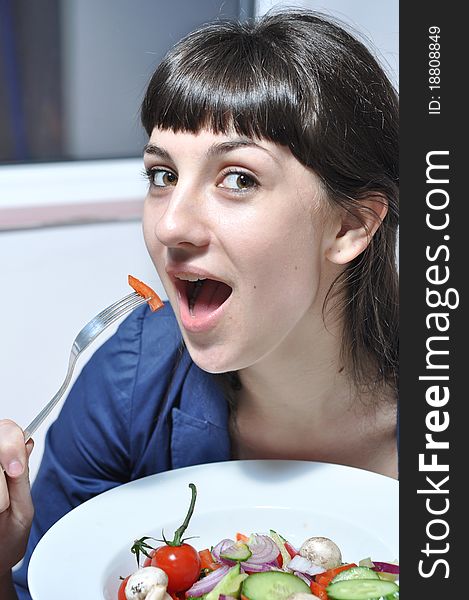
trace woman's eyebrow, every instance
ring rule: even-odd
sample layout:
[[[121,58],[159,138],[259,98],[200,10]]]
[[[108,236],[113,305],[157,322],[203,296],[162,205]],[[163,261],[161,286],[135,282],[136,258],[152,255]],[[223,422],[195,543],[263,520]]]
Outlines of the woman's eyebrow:
[[[271,158],[277,162],[279,162],[278,158],[269,150],[249,139],[238,139],[234,140],[230,140],[214,144],[210,146],[205,155],[210,158],[216,156],[220,156],[234,150],[241,148],[257,148],[268,154]],[[163,160],[171,161],[172,159],[170,154],[164,149],[153,143],[149,143],[144,146],[144,154],[155,156]]]
[[[147,143],[144,147],[144,154],[155,156],[164,160],[171,160],[171,156],[170,155],[167,151],[153,143]]]
[[[258,144],[250,139],[238,139],[234,140],[231,140],[214,144],[209,148],[206,155],[210,157],[215,156],[219,156],[234,150],[241,148],[255,148],[259,149],[268,154],[271,158],[277,162],[279,162],[277,158],[271,151],[264,147]]]

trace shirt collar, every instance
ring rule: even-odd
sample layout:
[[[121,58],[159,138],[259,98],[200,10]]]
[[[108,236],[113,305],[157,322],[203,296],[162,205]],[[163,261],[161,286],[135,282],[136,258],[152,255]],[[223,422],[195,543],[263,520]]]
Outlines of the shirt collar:
[[[172,422],[171,445],[172,467],[177,468],[197,464],[230,460],[231,448],[228,428],[229,412],[228,404],[220,386],[214,376],[203,371],[193,363],[186,351],[181,359],[180,366],[186,373],[181,391],[179,405],[172,408],[171,414]]]

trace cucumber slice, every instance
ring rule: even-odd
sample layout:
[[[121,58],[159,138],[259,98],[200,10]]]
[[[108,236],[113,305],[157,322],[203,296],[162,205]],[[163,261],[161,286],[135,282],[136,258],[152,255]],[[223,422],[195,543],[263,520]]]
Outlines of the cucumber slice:
[[[220,555],[221,557],[232,561],[243,562],[248,560],[252,555],[252,553],[248,546],[245,543],[237,542],[223,551]]]
[[[249,575],[240,572],[240,565],[238,564],[231,568],[225,576],[218,583],[214,588],[203,597],[206,600],[219,600],[219,595],[224,595],[239,598],[242,583]]]
[[[339,581],[335,583],[331,583],[326,589],[329,597],[334,600],[374,600],[397,592],[400,588],[393,582],[383,580],[379,579],[354,579]]]
[[[382,579],[392,581],[396,581],[399,579],[399,575],[397,574],[390,573],[384,572],[377,572],[379,578]]]
[[[286,600],[292,593],[305,593],[312,594],[309,586],[300,578],[290,573],[277,571],[268,571],[250,575],[242,584],[241,593],[248,600]]]
[[[379,575],[374,571],[367,567],[362,567],[353,567],[340,572],[331,580],[331,584],[334,583],[345,580],[358,579],[380,579]]]
[[[282,557],[283,563],[283,567],[286,567],[291,560],[290,554],[288,552],[284,544],[284,538],[274,530],[270,530],[270,536],[276,544]]]

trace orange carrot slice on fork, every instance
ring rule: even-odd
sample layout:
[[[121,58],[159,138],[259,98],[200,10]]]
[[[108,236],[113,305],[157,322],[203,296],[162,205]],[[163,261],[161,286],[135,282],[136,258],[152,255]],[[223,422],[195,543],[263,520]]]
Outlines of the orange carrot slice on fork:
[[[141,296],[146,299],[151,310],[155,311],[164,306],[164,304],[155,291],[146,284],[131,275],[128,275],[128,282],[131,287]]]

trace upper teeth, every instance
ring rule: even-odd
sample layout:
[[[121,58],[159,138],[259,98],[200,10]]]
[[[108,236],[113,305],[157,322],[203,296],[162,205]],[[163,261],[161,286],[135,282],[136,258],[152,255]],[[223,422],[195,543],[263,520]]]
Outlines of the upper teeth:
[[[180,280],[184,280],[192,282],[201,281],[205,280],[207,278],[196,276],[198,275],[190,274],[179,274],[175,276]]]

